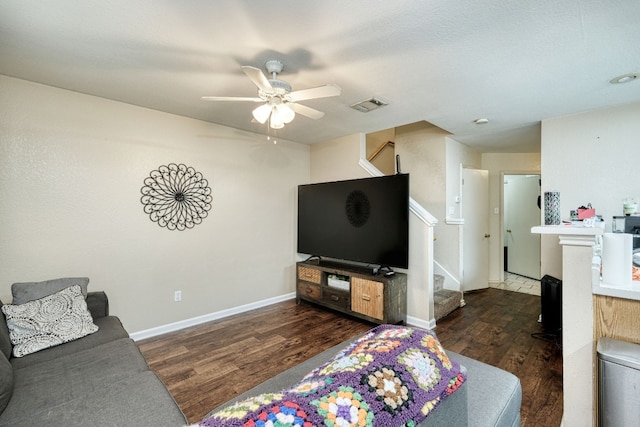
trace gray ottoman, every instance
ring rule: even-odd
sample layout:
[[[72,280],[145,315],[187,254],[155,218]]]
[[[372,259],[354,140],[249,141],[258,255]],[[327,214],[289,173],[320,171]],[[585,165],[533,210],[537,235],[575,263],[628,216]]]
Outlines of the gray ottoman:
[[[520,426],[520,411],[522,392],[519,379],[511,373],[450,351],[446,351],[450,358],[460,363],[467,374],[467,381],[457,391],[442,402],[418,427],[468,426],[481,427],[511,427]],[[281,373],[214,409],[209,415],[240,400],[263,393],[280,391],[297,383],[309,372],[332,357],[353,340],[347,340]]]

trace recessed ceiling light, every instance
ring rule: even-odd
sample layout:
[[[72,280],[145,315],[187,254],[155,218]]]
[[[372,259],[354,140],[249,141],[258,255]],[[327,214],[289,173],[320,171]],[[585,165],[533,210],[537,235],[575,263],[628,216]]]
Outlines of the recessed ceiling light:
[[[490,121],[486,118],[479,118],[474,121],[477,125],[486,124]]]
[[[610,80],[610,83],[614,84],[618,84],[627,83],[637,79],[640,75],[639,73],[629,73],[627,74],[621,75],[614,78]]]

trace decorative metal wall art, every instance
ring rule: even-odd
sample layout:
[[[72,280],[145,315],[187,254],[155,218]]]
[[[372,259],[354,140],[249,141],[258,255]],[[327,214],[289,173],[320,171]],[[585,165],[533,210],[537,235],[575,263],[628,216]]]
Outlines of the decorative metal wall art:
[[[144,185],[141,189],[142,196],[140,200],[144,206],[144,212],[149,215],[150,219],[157,224],[170,230],[183,230],[192,228],[206,218],[212,202],[211,189],[201,173],[190,167],[180,164],[163,165],[152,171],[149,177],[145,178]]]

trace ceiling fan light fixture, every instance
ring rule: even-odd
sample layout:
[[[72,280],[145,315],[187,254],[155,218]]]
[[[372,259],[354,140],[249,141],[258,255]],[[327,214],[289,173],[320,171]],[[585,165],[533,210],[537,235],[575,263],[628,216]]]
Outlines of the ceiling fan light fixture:
[[[270,127],[273,129],[280,129],[284,127],[285,123],[283,119],[279,113],[277,111],[275,107],[274,108],[271,114],[270,121]]]
[[[322,112],[298,103],[300,101],[338,96],[342,93],[340,87],[334,84],[329,84],[302,90],[292,91],[291,85],[286,81],[278,79],[278,75],[284,68],[282,62],[275,60],[266,61],[265,67],[271,78],[263,73],[260,69],[250,66],[242,66],[241,69],[257,88],[258,96],[252,97],[204,96],[202,100],[213,101],[229,101],[262,102],[264,103],[251,111],[255,121],[262,124],[269,122],[270,129],[281,129],[287,124],[293,121],[297,114],[316,120],[325,116]],[[383,105],[380,100],[378,106]]]
[[[273,114],[276,113],[281,117],[282,121],[286,124],[290,123],[295,117],[295,113],[293,109],[288,105],[283,103],[284,104],[277,105]]]
[[[266,123],[267,119],[268,119],[270,114],[271,114],[271,106],[268,104],[264,104],[254,109],[252,113],[255,120],[262,124]]]

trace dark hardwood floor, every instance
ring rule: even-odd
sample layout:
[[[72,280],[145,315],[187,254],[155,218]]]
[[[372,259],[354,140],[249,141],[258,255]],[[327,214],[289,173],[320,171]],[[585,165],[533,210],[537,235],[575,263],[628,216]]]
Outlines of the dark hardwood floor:
[[[522,399],[521,414],[523,427],[538,426],[555,427],[560,425],[563,411],[562,378],[562,352],[560,344],[543,333],[543,327],[537,322],[540,311],[540,297],[522,293],[490,289],[465,294],[466,307],[457,310],[438,322],[435,332],[445,348],[513,373],[520,379],[522,387]]]
[[[197,326],[139,342],[140,348],[152,369],[167,386],[190,423],[196,422],[217,406],[277,374],[345,340],[371,328],[372,324],[302,302],[299,306],[292,300],[214,322]]]
[[[154,371],[164,382],[191,423],[196,422],[217,406],[275,375],[328,348],[369,329],[375,325],[303,302],[299,306],[292,300],[268,307],[139,342],[140,348]],[[562,414],[562,371],[561,350],[552,342],[533,338],[530,334],[542,331],[537,321],[540,305],[539,297],[494,289],[465,294],[467,305],[439,321],[436,332],[445,348],[512,372],[520,378],[523,387],[522,426],[559,426]]]

